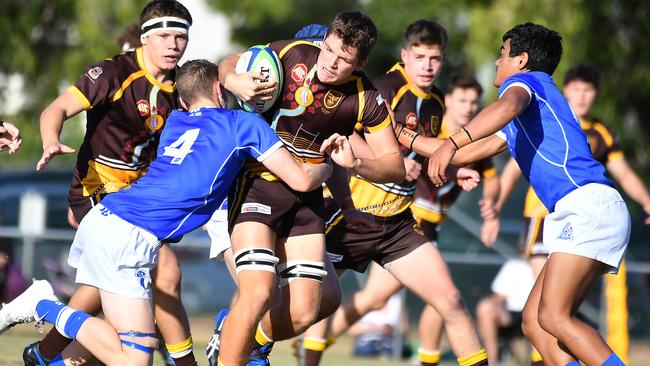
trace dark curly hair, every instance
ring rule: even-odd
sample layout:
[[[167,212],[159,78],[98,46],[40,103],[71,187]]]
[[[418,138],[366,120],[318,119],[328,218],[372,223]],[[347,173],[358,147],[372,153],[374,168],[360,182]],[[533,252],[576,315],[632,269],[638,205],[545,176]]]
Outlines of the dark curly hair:
[[[407,47],[421,45],[425,45],[429,46],[434,45],[438,45],[443,53],[446,51],[448,40],[447,32],[443,26],[435,22],[423,19],[421,19],[407,26],[405,33],[405,43]]]
[[[518,56],[525,52],[528,54],[528,61],[526,68],[531,71],[542,71],[552,75],[559,63],[561,58],[562,52],[561,36],[556,32],[541,25],[530,23],[524,23],[516,26],[506,32],[502,37],[503,43],[510,38],[510,57]]]
[[[370,52],[377,41],[377,30],[375,25],[371,19],[366,15],[360,12],[351,11],[349,12],[343,12],[338,14],[329,25],[326,37],[333,34],[341,39],[344,46],[348,47],[352,47],[356,49],[358,53],[358,60],[366,60]]]
[[[583,63],[575,66],[568,70],[565,75],[564,81],[564,85],[576,80],[583,81],[589,83],[593,85],[595,89],[599,89],[600,79],[600,74],[598,70],[590,64]]]

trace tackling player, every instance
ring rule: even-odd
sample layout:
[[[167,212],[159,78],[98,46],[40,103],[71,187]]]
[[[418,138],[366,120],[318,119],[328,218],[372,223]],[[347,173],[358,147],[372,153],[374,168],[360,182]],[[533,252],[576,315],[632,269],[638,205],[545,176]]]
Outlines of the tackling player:
[[[76,83],[54,100],[42,113],[40,123],[43,154],[35,169],[43,170],[50,160],[57,155],[75,153],[74,149],[59,142],[64,121],[86,110],[87,131],[79,151],[68,196],[68,222],[75,228],[89,210],[107,195],[129,186],[146,172],[155,154],[161,132],[171,111],[180,108],[174,82],[176,67],[186,48],[192,18],[188,10],[178,1],[157,0],[149,3],[142,9],[139,22],[141,47],[90,66]],[[156,318],[167,347],[177,366],[197,365],[192,352],[192,340],[186,315],[180,297],[180,270],[176,256],[168,246],[160,248],[159,270],[154,275],[156,298]],[[37,365],[56,358],[72,340],[53,328],[42,341],[26,346],[23,357],[27,365]],[[100,311],[99,294],[95,288],[83,285],[70,301],[71,306],[94,314]]]
[[[2,310],[3,325],[12,325],[30,318],[53,324],[66,335],[78,341],[104,363],[110,365],[149,365],[157,345],[153,313],[150,271],[156,266],[158,250],[163,241],[179,241],[184,234],[204,224],[225,199],[232,183],[246,160],[253,158],[261,163],[296,191],[309,191],[320,185],[331,173],[331,167],[326,163],[302,164],[295,161],[266,122],[257,116],[246,112],[226,110],[216,65],[204,60],[188,61],[178,72],[177,83],[181,101],[190,112],[173,111],[161,136],[156,158],[150,165],[148,173],[129,189],[111,194],[89,212],[80,225],[70,252],[71,261],[77,269],[77,281],[98,288],[106,321],[52,300],[41,300],[38,291],[28,290]],[[323,142],[320,151],[329,153],[335,162],[345,167],[351,167],[356,161],[346,138],[334,134]]]

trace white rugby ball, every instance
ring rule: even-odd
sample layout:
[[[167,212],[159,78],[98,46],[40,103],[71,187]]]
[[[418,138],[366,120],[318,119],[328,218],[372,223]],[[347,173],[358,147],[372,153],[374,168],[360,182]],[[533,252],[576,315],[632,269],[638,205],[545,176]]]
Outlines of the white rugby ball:
[[[277,99],[282,88],[283,76],[283,68],[278,56],[271,48],[263,45],[258,45],[250,48],[241,55],[236,65],[235,73],[254,72],[258,72],[267,77],[266,80],[277,82],[277,87],[269,100],[261,100],[257,97],[247,102],[243,101],[237,96],[237,100],[241,108],[249,112],[258,113],[263,113],[270,109]]]

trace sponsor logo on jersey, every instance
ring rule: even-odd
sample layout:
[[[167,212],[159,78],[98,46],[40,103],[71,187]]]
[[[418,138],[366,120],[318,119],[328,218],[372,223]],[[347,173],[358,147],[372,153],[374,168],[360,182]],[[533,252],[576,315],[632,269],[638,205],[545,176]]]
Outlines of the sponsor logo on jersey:
[[[145,121],[145,127],[151,131],[156,131],[162,128],[164,124],[164,119],[161,115],[155,114],[148,117]]]
[[[342,98],[343,94],[339,92],[332,90],[327,90],[329,91],[325,94],[324,101],[324,106],[329,109],[332,109],[336,107],[339,103]]]
[[[307,69],[306,65],[302,64],[297,64],[293,67],[291,71],[291,75],[292,79],[296,82],[302,82],[305,78],[307,74]]]
[[[418,122],[416,114],[413,112],[409,112],[405,118],[406,127],[410,129],[411,130],[416,130],[418,125]]]
[[[342,261],[343,259],[343,255],[329,252],[325,252],[332,263],[338,263]]]
[[[146,117],[148,114],[149,116],[150,109],[148,101],[141,99],[137,101],[137,107],[139,114],[142,117]]]
[[[95,67],[89,70],[88,69],[87,75],[93,80],[95,80],[102,74],[103,70],[101,67]]]
[[[303,107],[307,107],[311,105],[314,101],[314,96],[312,92],[308,86],[303,85],[298,88],[295,93],[295,100],[299,105]]]
[[[244,203],[241,209],[241,213],[258,213],[267,215],[271,215],[271,208],[270,206],[258,203]]]

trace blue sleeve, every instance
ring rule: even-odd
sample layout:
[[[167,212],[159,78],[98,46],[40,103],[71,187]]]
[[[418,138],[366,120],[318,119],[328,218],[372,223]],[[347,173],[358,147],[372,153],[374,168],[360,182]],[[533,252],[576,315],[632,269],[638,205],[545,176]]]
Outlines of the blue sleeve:
[[[256,114],[240,111],[235,111],[237,118],[237,143],[240,153],[247,157],[251,157],[256,159],[260,162],[264,160],[277,149],[282,146],[282,142],[267,122]]]

